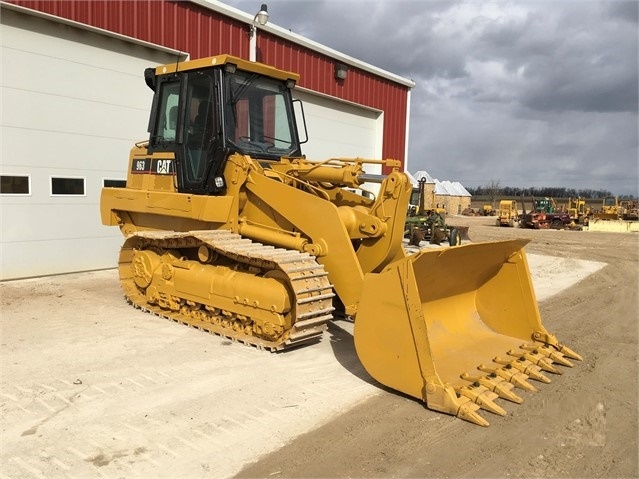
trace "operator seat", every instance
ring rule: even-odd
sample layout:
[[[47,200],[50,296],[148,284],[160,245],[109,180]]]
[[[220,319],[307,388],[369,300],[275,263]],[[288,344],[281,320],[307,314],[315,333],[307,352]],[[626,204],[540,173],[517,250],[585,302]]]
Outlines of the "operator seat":
[[[167,121],[166,120],[163,137],[167,140],[175,141],[176,136],[177,125],[178,113],[178,106],[174,106],[169,109]]]

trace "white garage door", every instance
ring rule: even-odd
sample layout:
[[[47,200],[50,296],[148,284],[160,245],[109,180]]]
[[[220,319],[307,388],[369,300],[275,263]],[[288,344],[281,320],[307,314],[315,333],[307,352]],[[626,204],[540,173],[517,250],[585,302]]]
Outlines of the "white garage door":
[[[118,250],[123,238],[117,228],[105,227],[100,224],[99,205],[100,191],[105,180],[125,180],[128,163],[128,153],[134,142],[147,138],[146,127],[153,92],[144,83],[143,72],[146,67],[175,61],[175,54],[166,50],[161,51],[116,38],[3,7],[1,11],[2,65],[1,101],[2,105],[0,173],[2,177],[0,200],[0,216],[2,235],[0,239],[1,279],[7,279],[112,267],[116,265]]]
[[[294,92],[294,97],[302,101],[308,134],[308,142],[302,145],[302,151],[310,161],[321,161],[330,158],[361,158],[378,160],[382,158],[383,122],[383,114],[378,111],[369,109],[297,89]],[[365,165],[366,173],[375,174],[381,174],[381,165],[372,165]],[[366,188],[376,192],[379,185],[366,184]],[[303,126],[299,124],[300,133],[303,137]]]

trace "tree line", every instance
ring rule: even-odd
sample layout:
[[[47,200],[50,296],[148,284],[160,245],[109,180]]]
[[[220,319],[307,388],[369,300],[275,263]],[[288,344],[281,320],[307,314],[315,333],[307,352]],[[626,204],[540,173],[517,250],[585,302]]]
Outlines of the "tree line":
[[[568,198],[574,198],[579,197],[587,199],[600,199],[606,197],[615,196],[610,191],[603,189],[578,189],[562,187],[532,187],[524,188],[518,187],[500,186],[498,181],[483,186],[479,186],[475,188],[469,187],[465,189],[473,196],[483,196],[496,198],[500,196],[509,197],[519,197],[523,195],[525,197],[537,197]],[[634,194],[623,198],[626,199],[635,199]]]

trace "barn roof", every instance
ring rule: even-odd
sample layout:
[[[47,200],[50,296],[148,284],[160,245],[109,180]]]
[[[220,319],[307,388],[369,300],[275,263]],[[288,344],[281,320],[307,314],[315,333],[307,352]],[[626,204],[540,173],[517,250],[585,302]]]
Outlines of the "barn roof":
[[[436,179],[434,179],[435,186],[434,193],[437,195],[450,195],[450,193],[446,188],[443,183]]]
[[[472,196],[460,182],[453,182],[446,180],[441,182],[433,177],[427,172],[423,170],[419,170],[414,175],[407,171],[407,174],[414,188],[419,187],[419,181],[423,178],[430,184],[435,184],[435,188],[434,193],[438,195],[444,195],[468,197]]]
[[[418,181],[410,172],[406,171],[405,172],[409,179],[413,188],[418,188],[419,184],[418,185]]]
[[[455,186],[456,192],[457,190],[459,192],[459,196],[465,196],[470,197],[472,196],[465,188],[462,184],[458,182],[454,182],[453,185]]]
[[[414,177],[418,182],[423,178],[425,178],[426,182],[432,184],[436,182],[436,180],[424,170],[420,170],[415,173]]]

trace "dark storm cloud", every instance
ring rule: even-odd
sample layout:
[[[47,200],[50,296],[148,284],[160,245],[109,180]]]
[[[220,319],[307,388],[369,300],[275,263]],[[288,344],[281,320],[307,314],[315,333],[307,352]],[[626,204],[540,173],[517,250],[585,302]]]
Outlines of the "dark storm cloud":
[[[607,8],[609,9],[611,16],[617,17],[624,20],[637,24],[639,21],[639,4],[635,1],[618,1],[607,4]]]
[[[424,169],[441,180],[461,181],[466,186],[480,186],[494,180],[509,186],[564,186],[570,188],[608,189],[614,193],[639,195],[638,176],[638,19],[639,3],[635,1],[491,2],[376,0],[363,1],[335,0],[270,0],[269,4],[270,22],[353,57],[417,82],[412,94],[408,162],[410,172]],[[260,1],[230,0],[224,2],[250,14],[258,10]]]
[[[550,4],[541,4],[535,12],[527,13],[525,21],[492,28],[483,35],[484,57],[493,54],[495,59],[504,61],[511,69],[522,69],[523,74],[518,86],[521,103],[532,109],[561,111],[572,110],[588,112],[637,111],[637,23],[623,21],[632,17],[632,10],[636,11],[639,4],[627,1],[631,11],[622,10],[623,16],[609,6],[595,5],[589,9],[577,8],[583,5],[570,3],[560,7]]]
[[[401,71],[403,76],[410,78],[414,75],[452,77],[464,75],[464,52],[453,43],[441,43],[439,37],[430,30],[432,18],[449,7],[444,3],[412,1],[401,2],[401,9],[393,8],[393,2],[363,1],[280,1],[272,2],[273,21],[277,22],[278,15],[274,9],[287,9],[282,14],[284,23],[278,25],[363,61],[396,73]],[[244,1],[230,4],[246,5]],[[367,48],[362,48],[363,43],[367,44]]]

